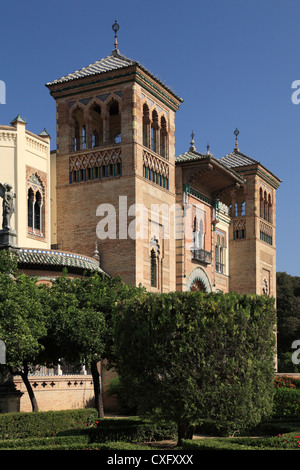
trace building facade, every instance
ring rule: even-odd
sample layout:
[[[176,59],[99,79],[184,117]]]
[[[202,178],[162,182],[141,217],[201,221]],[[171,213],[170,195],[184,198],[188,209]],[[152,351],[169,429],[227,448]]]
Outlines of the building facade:
[[[56,103],[56,150],[50,152],[50,137],[45,130],[38,135],[29,132],[23,119],[18,115],[9,126],[0,126],[0,158],[1,178],[11,184],[16,194],[12,224],[16,234],[20,269],[48,281],[60,274],[64,266],[72,276],[80,275],[86,268],[115,276],[120,275],[126,283],[141,284],[153,292],[190,291],[251,293],[276,296],[276,192],[281,180],[259,162],[243,153],[238,149],[238,130],[234,150],[221,158],[197,151],[193,138],[186,153],[175,156],[175,115],[182,102],[180,98],[139,63],[122,55],[116,46],[110,55],[82,69],[45,84]],[[40,396],[46,397],[44,384],[36,379],[36,385],[44,388]],[[69,391],[71,382],[60,381]],[[82,399],[76,395],[75,408]],[[55,398],[50,405],[55,408]]]
[[[188,151],[182,155],[175,156],[175,114],[182,102],[180,98],[140,64],[122,55],[115,44],[115,48],[110,55],[78,71],[46,84],[56,102],[57,146],[55,157],[56,170],[55,195],[56,225],[55,244],[61,249],[90,255],[97,239],[103,269],[113,276],[120,274],[125,282],[144,285],[148,290],[160,292],[201,289],[205,291],[252,293],[276,296],[276,191],[281,181],[260,163],[239,150],[236,130],[236,144],[232,153],[217,159],[207,150],[206,154],[197,152],[193,138]]]

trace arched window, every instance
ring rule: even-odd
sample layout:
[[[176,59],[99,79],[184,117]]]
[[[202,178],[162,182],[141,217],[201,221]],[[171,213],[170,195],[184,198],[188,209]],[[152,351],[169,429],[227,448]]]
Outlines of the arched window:
[[[271,194],[268,194],[267,191],[263,191],[261,187],[260,190],[259,194],[260,204],[260,217],[271,223],[273,218],[272,215],[272,203]]]
[[[89,132],[91,132],[91,138],[90,145],[92,148],[102,146],[103,144],[103,120],[101,114],[101,108],[99,104],[94,104],[90,109],[90,115],[89,113],[90,122],[90,126]]]
[[[260,217],[263,218],[264,216],[264,205],[263,192],[261,187],[260,190]]]
[[[268,209],[267,194],[265,190],[264,195],[263,201],[264,207],[264,212],[263,210],[264,216],[262,217],[266,220],[268,220]]]
[[[204,250],[204,239],[205,231],[203,217],[199,218],[196,216],[194,217],[193,226],[193,246],[194,250]]]
[[[35,197],[34,210],[34,227],[35,231],[42,233],[42,199],[41,194],[38,190]]]
[[[225,272],[225,234],[221,233],[218,233],[216,240],[215,252],[216,264],[216,272],[224,274]]]
[[[148,148],[150,148],[150,118],[149,109],[146,103],[143,106],[143,145]]]
[[[153,248],[151,251],[151,260],[150,258],[151,264],[151,287],[158,287],[157,285],[158,277],[157,273],[158,269],[157,257],[155,249]]]
[[[159,261],[160,249],[157,238],[153,236],[150,243],[150,271],[151,287],[159,288],[159,277],[160,279]]]
[[[159,151],[159,130],[158,115],[156,110],[155,109],[152,113],[151,132],[151,150],[154,152],[158,153]]]
[[[34,225],[34,193],[32,189],[30,188],[29,187],[27,198],[28,217],[28,227],[29,229],[33,229]]]
[[[28,234],[33,235],[40,237],[44,237],[44,198],[44,190],[43,185],[40,179],[37,174],[33,174],[28,181],[27,204],[27,214]]]
[[[246,207],[245,202],[244,200],[241,204],[241,216],[245,216],[246,214]]]
[[[113,144],[120,143],[121,141],[121,116],[119,110],[119,102],[114,99],[112,99],[108,106],[109,116],[109,121],[108,125],[109,131],[109,144]]]
[[[72,120],[73,124],[72,129],[73,135],[71,136],[70,151],[77,151],[86,148],[86,128],[85,124],[84,111],[79,106],[72,112]]]
[[[160,138],[160,155],[164,158],[168,158],[168,141],[167,124],[166,120],[164,116],[163,115],[161,119]]]
[[[272,207],[271,196],[269,193],[268,200],[268,220],[271,224],[272,222],[272,218],[273,220],[272,213]]]

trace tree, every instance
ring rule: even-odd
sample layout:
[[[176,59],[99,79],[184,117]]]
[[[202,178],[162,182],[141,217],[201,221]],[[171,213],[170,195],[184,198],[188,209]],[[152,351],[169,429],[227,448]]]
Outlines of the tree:
[[[20,375],[26,387],[31,403],[33,411],[38,411],[38,405],[33,390],[29,381],[28,376],[31,367],[38,364],[40,355],[43,348],[42,340],[46,334],[46,328],[42,302],[41,301],[41,294],[43,287],[39,286],[36,279],[25,275],[16,273],[17,267],[16,256],[7,251],[0,251],[0,339],[5,342],[6,350],[6,366],[12,375]]]
[[[114,355],[114,344],[111,329],[111,319],[118,301],[132,296],[139,292],[139,288],[128,286],[122,282],[120,278],[111,278],[97,274],[86,275],[75,279],[69,279],[65,273],[53,283],[48,301],[52,313],[49,315],[48,336],[45,343],[45,349],[47,353],[48,361],[57,363],[61,357],[73,364],[84,364],[91,369],[93,380],[95,400],[95,404],[99,417],[104,417],[103,400],[103,360]]]
[[[224,294],[182,293],[177,292],[166,294],[146,294],[123,304],[119,314],[115,316],[114,332],[117,350],[115,367],[126,390],[138,406],[138,412],[142,415],[152,414],[176,422],[178,427],[178,445],[181,440],[192,436],[193,425],[204,419],[216,420],[233,432],[250,424],[259,422],[263,415],[271,411],[272,403],[274,364],[274,326],[275,318],[273,300],[266,297],[239,296],[234,294]]]

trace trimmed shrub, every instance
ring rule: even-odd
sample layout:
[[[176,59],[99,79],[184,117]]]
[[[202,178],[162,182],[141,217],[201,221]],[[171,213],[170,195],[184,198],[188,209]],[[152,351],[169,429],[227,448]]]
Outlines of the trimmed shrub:
[[[123,314],[115,316],[116,360],[115,368],[121,379],[122,384],[133,404],[137,403],[138,414],[142,416],[156,415],[164,419],[178,422],[178,438],[188,438],[193,426],[204,420],[219,422],[225,434],[231,434],[248,426],[256,424],[272,413],[274,385],[274,356],[275,338],[274,329],[275,319],[274,300],[265,296],[229,294],[207,294],[200,292],[174,292],[163,294],[150,293],[141,298],[132,300],[119,307]]]
[[[91,408],[89,409],[40,412],[24,412],[16,413],[0,414],[0,439],[10,439],[32,437],[42,437],[53,436],[58,432],[72,428],[88,426],[95,423],[97,419],[97,413],[95,409]]]
[[[175,439],[177,436],[177,428],[175,424],[165,423],[157,423],[137,418],[121,419],[113,419],[105,418],[97,421],[97,427],[90,430],[91,442],[123,441],[124,442],[134,442],[157,441],[167,439]]]
[[[245,451],[254,450],[291,450],[300,448],[300,437],[297,435],[279,435],[275,437],[265,438],[235,438],[229,439],[224,438],[191,440],[183,440],[182,446],[184,450],[194,451],[201,450],[247,450]]]
[[[287,388],[277,388],[275,393],[274,400],[274,410],[273,408],[274,415],[291,415],[300,413],[300,389]]]

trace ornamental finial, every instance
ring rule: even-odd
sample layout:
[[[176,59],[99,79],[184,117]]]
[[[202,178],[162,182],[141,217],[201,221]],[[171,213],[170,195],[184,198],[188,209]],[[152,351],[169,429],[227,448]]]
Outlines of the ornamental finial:
[[[190,143],[190,149],[188,150],[193,151],[197,150],[196,149],[195,146],[194,135],[193,130],[191,135],[192,139]]]
[[[114,43],[115,51],[119,50],[118,49],[118,46],[117,33],[120,27],[118,23],[117,24],[117,20],[115,20],[115,22],[112,26],[113,32],[114,30],[115,36],[114,36],[115,38]]]
[[[236,131],[235,129],[234,134],[236,137],[235,146],[235,150],[238,150],[238,139],[239,131],[236,127]]]

